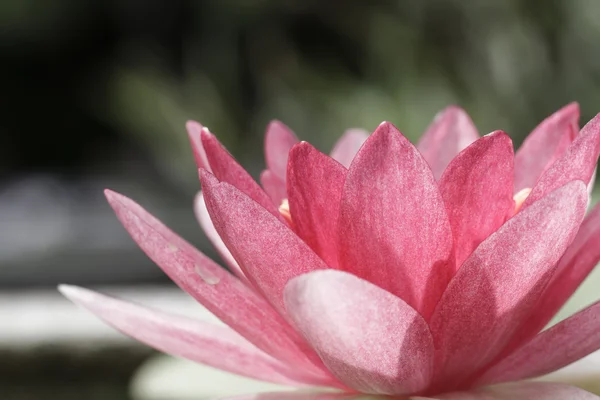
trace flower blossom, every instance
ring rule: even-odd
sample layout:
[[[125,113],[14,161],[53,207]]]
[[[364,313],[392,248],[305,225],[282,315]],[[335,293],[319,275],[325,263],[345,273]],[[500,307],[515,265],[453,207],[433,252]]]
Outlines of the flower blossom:
[[[215,325],[150,309],[80,288],[60,286],[65,295],[124,333],[163,352],[255,379],[302,388],[331,388],[320,394],[295,393],[248,396],[243,399],[303,399],[322,400],[352,398],[437,399],[600,399],[595,395],[564,384],[535,382],[527,380],[558,370],[600,349],[600,301],[545,330],[550,321],[600,260],[600,206],[587,213],[591,186],[600,149],[600,114],[579,130],[579,107],[572,103],[544,120],[527,138],[515,155],[510,137],[500,130],[481,137],[466,112],[454,106],[440,113],[415,147],[391,123],[384,122],[370,135],[360,130],[348,130],[328,155],[301,141],[279,121],[267,128],[265,150],[267,168],[257,184],[206,128],[192,121],[187,125],[203,188],[195,203],[197,218],[231,272],[225,270],[167,228],[135,202],[107,189],[106,195],[117,216],[139,246],[177,284],[228,326]]]

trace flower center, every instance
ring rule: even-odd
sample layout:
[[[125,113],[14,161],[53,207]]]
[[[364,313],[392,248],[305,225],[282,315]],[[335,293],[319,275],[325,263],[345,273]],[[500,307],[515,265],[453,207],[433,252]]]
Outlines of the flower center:
[[[286,221],[290,226],[293,226],[292,216],[291,216],[289,204],[288,199],[283,199],[282,203],[281,204],[278,209],[278,210],[281,215]]]
[[[514,213],[515,213],[519,212],[523,204],[531,192],[533,188],[525,188],[516,193],[513,198],[515,202],[515,209]]]

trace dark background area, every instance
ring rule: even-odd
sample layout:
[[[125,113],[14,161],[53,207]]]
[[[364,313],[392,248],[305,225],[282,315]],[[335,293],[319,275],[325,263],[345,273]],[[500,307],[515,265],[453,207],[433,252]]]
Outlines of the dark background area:
[[[192,199],[199,187],[183,124],[193,118],[208,126],[254,175],[262,169],[262,135],[269,120],[276,118],[288,124],[299,136],[326,151],[347,127],[361,127],[372,131],[382,120],[390,120],[415,141],[438,111],[449,104],[459,104],[471,114],[482,134],[498,129],[507,130],[517,145],[540,120],[572,100],[581,102],[583,123],[600,110],[600,3],[592,0],[480,1],[439,0],[427,1],[175,0],[88,0],[3,0],[0,5],[0,287],[8,292],[35,287],[53,288],[59,282],[87,284],[137,284],[168,281],[137,248],[122,229],[102,196],[106,186],[132,197],[201,249],[214,256],[193,218]],[[32,383],[37,378],[17,372],[38,364],[30,354],[11,356],[0,370],[12,371]],[[106,376],[91,371],[89,381],[125,382],[130,370],[104,368]],[[50,365],[61,364],[62,378],[98,359],[94,355],[81,364],[66,362],[53,354]],[[39,391],[29,395],[21,393],[14,399],[39,398]],[[56,382],[55,375],[33,374]],[[4,384],[15,381],[7,371]],[[14,362],[29,366],[12,368]]]
[[[372,130],[382,120],[392,120],[408,137],[417,138],[438,110],[452,102],[469,110],[482,133],[501,128],[510,133],[517,144],[540,120],[571,100],[581,101],[584,122],[597,111],[600,53],[595,50],[600,27],[593,16],[600,7],[594,1],[450,1],[189,1],[96,1],[56,0],[51,2],[7,0],[0,7],[0,82],[3,104],[0,110],[0,220],[4,230],[0,239],[0,285],[54,284],[59,281],[132,281],[161,279],[156,272],[140,271],[136,264],[148,265],[138,256],[102,200],[101,188],[108,187],[124,192],[156,211],[191,240],[203,246],[191,214],[191,199],[198,186],[184,129],[186,119],[196,119],[209,126],[254,173],[260,170],[263,129],[271,118],[286,121],[299,135],[327,149],[345,128],[355,126]],[[107,249],[111,262],[128,268],[107,267]],[[13,272],[17,266],[28,278]]]

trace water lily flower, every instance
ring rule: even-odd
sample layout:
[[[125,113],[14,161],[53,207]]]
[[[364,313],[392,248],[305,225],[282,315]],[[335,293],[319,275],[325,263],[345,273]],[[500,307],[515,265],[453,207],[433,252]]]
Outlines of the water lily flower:
[[[481,137],[465,112],[453,106],[440,113],[415,147],[391,123],[382,123],[369,137],[362,131],[347,131],[329,156],[296,138],[281,122],[271,123],[266,134],[266,169],[261,176],[261,188],[207,129],[193,122],[188,127],[203,189],[196,202],[197,217],[232,272],[227,272],[125,196],[106,190],[106,195],[118,218],[145,253],[177,284],[228,326],[221,326],[165,313],[80,288],[62,285],[62,293],[124,333],[163,352],[254,379],[302,388],[331,388],[323,393],[260,394],[245,399],[455,399],[599,399],[596,395],[568,385],[527,380],[556,371],[600,349],[600,301],[549,328],[543,329],[600,260],[600,206],[587,213],[588,193],[600,151],[600,114],[578,131],[579,107],[572,103],[543,121],[528,137],[515,155],[510,137],[500,130]]]

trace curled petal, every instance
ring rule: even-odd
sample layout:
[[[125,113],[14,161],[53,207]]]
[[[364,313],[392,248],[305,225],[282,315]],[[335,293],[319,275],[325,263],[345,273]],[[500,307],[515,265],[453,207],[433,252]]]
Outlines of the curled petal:
[[[291,280],[285,291],[285,303],[289,314],[294,323],[316,350],[328,368],[338,379],[351,388],[363,393],[386,394],[407,394],[421,391],[428,385],[433,368],[433,342],[426,322],[417,312],[401,299],[368,282],[342,271],[329,270],[310,273]]]
[[[436,179],[439,179],[451,160],[470,144],[479,138],[478,132],[471,119],[463,109],[455,106],[449,106],[437,115],[420,140],[417,147],[431,168]]]

